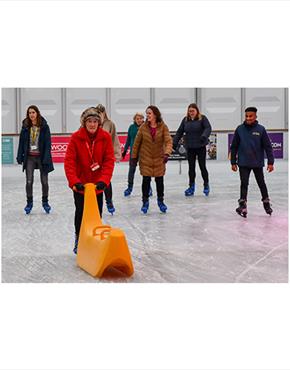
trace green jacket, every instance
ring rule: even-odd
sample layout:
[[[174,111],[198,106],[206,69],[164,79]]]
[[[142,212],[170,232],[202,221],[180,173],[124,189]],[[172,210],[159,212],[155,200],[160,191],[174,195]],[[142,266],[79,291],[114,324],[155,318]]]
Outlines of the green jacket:
[[[129,126],[127,139],[124,148],[124,152],[128,152],[127,151],[130,146],[130,159],[131,157],[132,150],[134,143],[139,127],[135,122]]]

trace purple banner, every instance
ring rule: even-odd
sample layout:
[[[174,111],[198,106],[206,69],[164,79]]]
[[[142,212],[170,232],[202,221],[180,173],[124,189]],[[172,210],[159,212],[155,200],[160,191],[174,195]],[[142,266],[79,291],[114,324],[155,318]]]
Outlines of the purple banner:
[[[283,158],[283,133],[268,133],[268,135],[272,144],[274,158],[281,159]],[[234,134],[229,134],[228,137],[228,153],[230,153],[230,148],[233,138]],[[266,159],[266,154],[265,157]]]
[[[269,137],[271,141],[273,150],[274,158],[283,158],[283,133],[268,133]]]

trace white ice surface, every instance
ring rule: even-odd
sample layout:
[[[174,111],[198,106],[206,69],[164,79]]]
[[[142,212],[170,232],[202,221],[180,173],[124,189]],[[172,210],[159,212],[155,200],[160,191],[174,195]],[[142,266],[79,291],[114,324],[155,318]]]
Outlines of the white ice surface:
[[[169,208],[167,214],[161,214],[156,203],[155,183],[153,183],[154,196],[150,200],[150,207],[147,215],[141,214],[141,178],[137,167],[134,191],[130,197],[124,198],[123,192],[127,184],[128,163],[116,164],[113,180],[113,198],[116,211],[114,216],[109,215],[104,207],[103,222],[124,230],[132,256],[135,270],[133,277],[127,278],[117,274],[100,280],[92,277],[76,266],[76,257],[72,252],[74,240],[74,207],[72,193],[67,184],[62,164],[55,165],[56,169],[49,175],[51,214],[45,214],[41,206],[41,196],[39,172],[35,171],[34,198],[34,207],[31,215],[25,215],[23,209],[25,205],[25,176],[18,165],[2,166],[2,282],[85,282],[89,283],[100,282],[207,282],[211,283],[230,282],[288,282],[288,161],[276,161],[274,172],[265,176],[274,211],[271,217],[266,214],[262,206],[260,194],[252,173],[250,180],[248,204],[248,218],[244,219],[237,215],[235,210],[239,196],[239,175],[231,171],[228,162],[208,161],[211,191],[209,197],[205,197],[202,192],[202,183],[199,168],[197,168],[197,189],[194,197],[184,197],[184,191],[188,182],[186,161],[182,165],[182,174],[179,174],[179,162],[169,162],[165,179],[165,202]]]

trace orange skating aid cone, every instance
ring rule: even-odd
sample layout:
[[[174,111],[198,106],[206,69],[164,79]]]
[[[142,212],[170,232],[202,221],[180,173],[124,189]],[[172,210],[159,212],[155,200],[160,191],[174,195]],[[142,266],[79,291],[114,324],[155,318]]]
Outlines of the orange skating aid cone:
[[[97,277],[101,277],[106,269],[110,267],[116,268],[129,276],[133,275],[134,270],[125,235],[121,229],[115,228],[111,228],[111,226],[102,224],[99,212],[95,191],[95,184],[90,183],[85,184],[84,203],[84,209],[78,245],[77,260],[77,265],[93,276]]]

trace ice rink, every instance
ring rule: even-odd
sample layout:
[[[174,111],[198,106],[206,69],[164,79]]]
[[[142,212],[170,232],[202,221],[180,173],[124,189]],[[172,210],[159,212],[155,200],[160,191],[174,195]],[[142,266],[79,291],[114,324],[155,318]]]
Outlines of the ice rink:
[[[209,283],[242,282],[251,283],[274,282],[288,282],[288,161],[276,160],[274,172],[265,176],[274,212],[271,217],[264,212],[258,187],[252,173],[250,179],[248,206],[248,218],[244,219],[236,214],[235,210],[239,196],[239,174],[231,172],[229,162],[207,161],[210,178],[211,194],[206,198],[202,192],[202,183],[199,168],[197,170],[197,189],[194,197],[184,197],[184,190],[188,185],[187,163],[183,161],[179,175],[180,166],[178,162],[168,162],[165,180],[165,202],[169,208],[167,214],[161,214],[156,203],[155,181],[153,184],[153,196],[150,200],[150,207],[147,215],[141,214],[141,177],[137,167],[134,191],[130,197],[124,198],[123,192],[127,184],[128,163],[116,164],[113,180],[113,197],[116,213],[112,217],[104,207],[103,222],[124,230],[132,256],[135,270],[133,277],[128,278],[118,274],[112,274],[100,280],[91,276],[76,266],[76,258],[72,251],[74,240],[74,207],[72,193],[67,184],[62,164],[55,164],[55,171],[49,175],[51,214],[45,214],[41,206],[41,196],[39,171],[35,171],[34,196],[34,207],[30,215],[25,215],[23,209],[26,203],[25,190],[25,176],[20,165],[2,166],[2,282],[11,283],[31,282],[36,283],[75,283],[79,282],[92,283],[101,282],[162,283]]]

